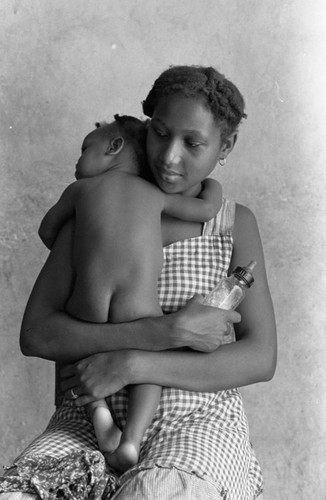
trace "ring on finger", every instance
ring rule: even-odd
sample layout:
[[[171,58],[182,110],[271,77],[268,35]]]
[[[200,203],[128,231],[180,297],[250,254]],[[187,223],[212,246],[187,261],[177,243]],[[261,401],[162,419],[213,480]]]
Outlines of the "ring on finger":
[[[78,398],[79,396],[75,393],[73,387],[71,390],[70,388],[71,395],[71,399],[74,400]]]

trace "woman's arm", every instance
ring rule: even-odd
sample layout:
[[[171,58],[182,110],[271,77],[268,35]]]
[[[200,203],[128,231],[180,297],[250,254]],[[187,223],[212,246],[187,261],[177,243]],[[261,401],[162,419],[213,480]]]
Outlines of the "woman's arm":
[[[132,373],[132,383],[144,383],[149,382],[160,385],[177,387],[190,390],[213,391],[246,385],[271,379],[275,373],[277,351],[276,328],[273,307],[267,280],[262,246],[256,219],[250,210],[243,206],[237,204],[234,232],[234,248],[232,257],[231,268],[248,264],[252,260],[258,262],[254,272],[255,282],[238,309],[241,315],[241,322],[236,325],[237,342],[222,346],[217,350],[209,354],[176,352],[170,353],[134,353],[134,358],[129,362]]]
[[[23,354],[63,362],[73,362],[96,353],[126,349],[161,350],[187,346],[204,351],[214,350],[219,346],[225,330],[227,321],[239,321],[240,316],[234,312],[222,311],[202,306],[197,298],[189,302],[186,307],[177,313],[155,318],[146,318],[127,323],[111,324],[97,324],[80,321],[68,315],[65,311],[65,305],[72,291],[73,273],[71,262],[71,255],[73,231],[73,222],[69,221],[60,232],[53,248],[37,279],[26,307],[21,329],[20,341]],[[216,323],[220,326],[217,332]]]
[[[255,282],[238,309],[241,315],[241,322],[236,325],[237,342],[222,346],[217,350],[209,354],[193,353],[155,353],[151,356],[146,353],[136,353],[130,366],[133,371],[132,379],[137,383],[142,383],[147,381],[165,386],[172,386],[190,390],[213,391],[246,385],[271,379],[275,373],[277,351],[276,328],[273,307],[267,280],[262,246],[258,228],[255,217],[249,209],[237,204],[234,232],[234,247],[230,269],[247,264],[254,259],[257,263],[254,273]]]
[[[150,383],[189,390],[213,392],[224,389],[242,386],[271,379],[275,371],[277,346],[274,313],[266,276],[263,252],[257,224],[254,216],[247,208],[237,205],[234,233],[234,249],[231,267],[238,265],[245,265],[251,260],[258,262],[254,272],[255,282],[238,309],[242,319],[236,328],[237,342],[222,346],[212,353],[184,352],[158,352],[128,351],[94,356],[74,365],[69,366],[64,372],[65,381],[64,386],[65,391],[75,386],[79,388],[79,394],[84,396],[77,399],[78,405],[91,401],[96,397],[104,397],[115,392],[123,386],[129,384]]]
[[[211,178],[207,178],[202,183],[202,192],[195,198],[178,194],[169,194],[165,195],[165,200],[164,213],[176,218],[186,221],[205,222],[209,221],[217,214],[221,207],[222,203],[222,188],[219,182]]]

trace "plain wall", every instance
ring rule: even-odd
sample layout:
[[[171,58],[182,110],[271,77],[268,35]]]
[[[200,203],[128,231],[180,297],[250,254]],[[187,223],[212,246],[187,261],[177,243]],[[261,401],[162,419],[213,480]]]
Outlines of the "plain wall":
[[[215,66],[238,85],[246,99],[248,118],[242,126],[237,145],[224,170],[218,169],[216,175],[222,179],[225,193],[250,207],[257,216],[265,250],[267,270],[278,324],[279,352],[277,372],[272,382],[254,385],[243,390],[254,445],[264,471],[266,500],[325,499],[326,458],[325,357],[326,351],[325,318],[325,205],[324,201],[326,152],[325,147],[325,10],[323,1],[248,0],[244,2],[233,0],[55,0],[2,0],[0,6],[1,94],[1,193],[0,197],[1,299],[1,334],[0,382],[1,404],[0,464],[8,464],[45,426],[53,410],[53,366],[51,362],[23,357],[19,348],[19,329],[24,308],[35,279],[47,255],[38,238],[37,231],[41,217],[71,180],[82,139],[97,120],[110,119],[115,112],[142,116],[141,103],[158,74],[172,64],[202,64]]]

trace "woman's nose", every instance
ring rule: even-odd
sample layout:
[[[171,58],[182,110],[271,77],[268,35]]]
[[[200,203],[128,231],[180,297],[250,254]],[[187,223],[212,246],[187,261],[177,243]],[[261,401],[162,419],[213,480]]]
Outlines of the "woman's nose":
[[[180,163],[181,159],[181,153],[180,149],[178,145],[174,143],[173,143],[169,145],[168,145],[162,155],[162,159],[164,163],[167,167],[172,167],[173,165],[177,165]]]

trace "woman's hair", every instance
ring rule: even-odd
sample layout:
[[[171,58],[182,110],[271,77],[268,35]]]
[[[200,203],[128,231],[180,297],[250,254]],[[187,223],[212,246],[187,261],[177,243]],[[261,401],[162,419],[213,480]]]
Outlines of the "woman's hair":
[[[130,144],[134,151],[134,157],[139,167],[144,167],[147,163],[146,151],[147,121],[143,121],[132,116],[115,114],[114,117],[114,122],[109,123],[105,122],[97,122],[95,127],[107,127],[107,130],[110,136],[113,130],[121,134],[126,141]]]
[[[216,123],[222,127],[221,136],[223,141],[236,130],[242,118],[246,118],[244,111],[245,104],[242,96],[236,86],[223,75],[212,67],[194,66],[172,66],[161,74],[155,81],[153,86],[147,97],[143,102],[143,111],[146,116],[152,117],[159,100],[163,97],[179,93],[184,96],[194,98],[203,97],[207,107],[211,112]]]

